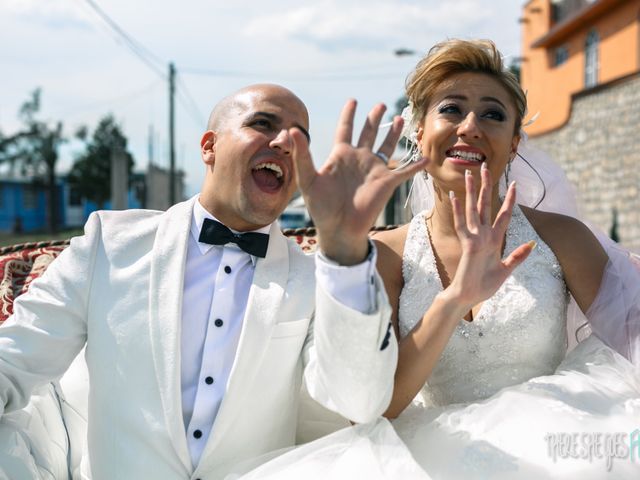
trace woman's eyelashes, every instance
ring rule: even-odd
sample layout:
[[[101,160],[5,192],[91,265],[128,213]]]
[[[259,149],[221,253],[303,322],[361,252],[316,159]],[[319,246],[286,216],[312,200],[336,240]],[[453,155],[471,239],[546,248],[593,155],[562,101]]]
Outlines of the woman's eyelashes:
[[[502,122],[506,119],[506,115],[501,111],[497,109],[493,109],[488,111],[484,114],[484,117]]]
[[[465,116],[469,113],[465,111],[458,105],[451,103],[447,103],[438,107],[438,113],[442,115],[452,115]],[[506,120],[506,116],[504,112],[497,108],[493,108],[493,107],[482,112],[478,117],[502,122]]]
[[[459,106],[455,104],[443,104],[445,105],[441,105],[438,109],[438,113],[443,114],[460,114],[461,110]]]

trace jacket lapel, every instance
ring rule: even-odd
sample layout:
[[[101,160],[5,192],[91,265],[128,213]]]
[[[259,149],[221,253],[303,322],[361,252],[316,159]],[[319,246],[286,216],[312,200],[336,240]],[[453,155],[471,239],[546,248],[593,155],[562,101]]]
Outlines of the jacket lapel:
[[[215,466],[214,450],[223,439],[226,431],[236,415],[248,385],[252,384],[270,340],[273,327],[276,323],[278,311],[286,289],[289,271],[289,256],[287,240],[281,232],[278,223],[274,222],[271,228],[268,250],[265,258],[257,261],[252,284],[249,294],[240,339],[227,386],[227,391],[223,399],[202,457],[201,465],[197,467],[199,471],[207,471]]]
[[[195,197],[188,201],[180,203],[172,207],[163,215],[157,229],[151,261],[149,289],[149,322],[153,357],[168,434],[178,455],[188,472],[192,471],[192,467],[184,428],[181,401],[180,364],[180,346],[182,303],[185,264]]]

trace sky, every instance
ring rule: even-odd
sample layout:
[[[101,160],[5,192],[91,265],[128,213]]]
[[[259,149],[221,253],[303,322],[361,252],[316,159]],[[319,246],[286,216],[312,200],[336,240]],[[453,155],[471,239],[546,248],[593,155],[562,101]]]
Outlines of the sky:
[[[185,0],[171,2],[160,0],[0,0],[0,129],[6,136],[19,130],[18,110],[34,89],[42,88],[41,118],[52,122],[63,121],[65,135],[71,139],[81,125],[92,130],[106,113],[114,115],[128,139],[136,171],[145,171],[149,162],[151,143],[154,164],[168,167],[168,63],[173,62],[177,70],[176,127],[176,163],[186,174],[187,194],[199,191],[204,169],[198,147],[211,108],[224,96],[248,84],[266,82],[282,84],[296,93],[310,110],[313,161],[320,167],[331,150],[333,134],[339,113],[346,99],[357,98],[359,105],[356,121],[358,131],[370,107],[384,101],[392,112],[397,99],[402,96],[405,79],[421,56],[436,42],[449,38],[491,38],[506,57],[520,56],[520,33],[518,21],[524,0],[317,0],[312,2],[239,0],[225,1]],[[72,139],[62,149],[57,173],[65,173],[84,146]],[[411,49],[416,54],[399,57],[393,54],[399,48]],[[136,44],[135,54],[117,29]],[[113,22],[112,27],[95,9],[101,10]]]

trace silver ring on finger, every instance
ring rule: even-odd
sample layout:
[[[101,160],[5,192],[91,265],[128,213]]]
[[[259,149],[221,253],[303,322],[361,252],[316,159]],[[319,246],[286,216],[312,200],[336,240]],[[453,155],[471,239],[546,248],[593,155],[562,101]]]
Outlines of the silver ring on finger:
[[[389,157],[384,153],[380,151],[379,151],[375,153],[376,156],[382,160],[385,164],[386,166],[389,162]]]

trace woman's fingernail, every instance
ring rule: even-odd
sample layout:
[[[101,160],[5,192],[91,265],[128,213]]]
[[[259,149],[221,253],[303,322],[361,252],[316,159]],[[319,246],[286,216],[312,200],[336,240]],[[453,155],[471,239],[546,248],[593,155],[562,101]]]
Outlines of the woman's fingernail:
[[[511,182],[509,186],[509,188],[515,188],[516,186],[516,182],[515,180]]]
[[[482,162],[481,166],[481,170],[487,170],[488,167],[487,166],[486,162]]]
[[[472,175],[471,174],[471,171],[468,169],[465,170],[465,175],[468,176]]]
[[[532,240],[528,242],[527,245],[529,245],[531,250],[534,250],[536,248],[537,244],[538,243],[534,240]]]
[[[455,197],[455,192],[451,190],[449,192],[449,197],[450,199],[454,199]]]

